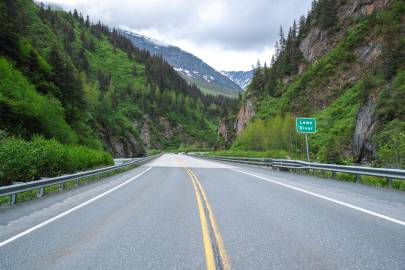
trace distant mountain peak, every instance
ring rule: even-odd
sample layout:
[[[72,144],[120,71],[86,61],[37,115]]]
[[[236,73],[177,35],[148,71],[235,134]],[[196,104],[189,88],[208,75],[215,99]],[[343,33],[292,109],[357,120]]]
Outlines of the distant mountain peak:
[[[247,87],[250,83],[252,79],[253,75],[253,70],[249,70],[251,71],[221,71],[222,74],[226,76],[240,87],[241,89],[246,90]]]
[[[210,94],[219,94],[237,96],[239,92],[243,91],[240,86],[227,76],[217,71],[202,60],[194,55],[177,47],[165,43],[139,34],[132,31],[126,27],[120,27],[119,30],[129,38],[135,46],[149,51],[151,54],[160,55],[185,79],[190,83],[195,84],[203,91]]]

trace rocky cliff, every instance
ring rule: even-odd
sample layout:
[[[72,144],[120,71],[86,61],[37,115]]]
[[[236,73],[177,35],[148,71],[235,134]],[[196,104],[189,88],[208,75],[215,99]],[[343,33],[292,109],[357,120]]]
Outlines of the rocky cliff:
[[[396,117],[403,117],[400,112],[393,117],[384,117],[381,113],[393,104],[388,105],[384,100],[394,87],[393,82],[400,79],[404,66],[404,43],[399,40],[404,37],[405,21],[405,2],[397,0],[341,0],[337,1],[321,0],[316,2],[308,17],[301,21],[299,30],[290,29],[288,39],[281,38],[280,44],[284,44],[272,68],[262,68],[257,70],[234,123],[234,131],[238,136],[251,120],[256,117],[270,118],[276,115],[288,113],[298,116],[310,116],[318,118],[320,123],[319,133],[314,137],[315,153],[320,160],[335,162],[346,160],[354,162],[370,162],[379,158],[382,140],[376,135],[389,127],[388,121],[394,121]],[[325,14],[336,16],[335,21],[325,20]],[[292,35],[295,31],[299,32],[296,36]]]
[[[312,26],[305,38],[301,41],[299,47],[308,63],[313,63],[327,53],[336,46],[338,42],[344,38],[347,29],[353,24],[353,20],[360,17],[369,15],[376,11],[388,6],[393,1],[389,0],[354,0],[349,1],[336,1],[340,3],[337,12],[337,16],[341,24],[339,28],[322,30],[320,26]],[[370,49],[366,47],[367,48],[359,48],[359,53],[364,52],[366,56],[371,54]],[[376,48],[372,46],[377,44],[370,44],[373,50]]]

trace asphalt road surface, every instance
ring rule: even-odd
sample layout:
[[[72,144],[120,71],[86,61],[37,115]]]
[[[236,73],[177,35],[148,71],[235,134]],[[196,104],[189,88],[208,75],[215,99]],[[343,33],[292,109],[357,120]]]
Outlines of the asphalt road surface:
[[[0,269],[211,269],[405,269],[405,193],[308,176],[269,170],[264,168],[203,160],[183,155],[167,154],[141,167],[77,189],[60,193],[15,206],[0,209]]]

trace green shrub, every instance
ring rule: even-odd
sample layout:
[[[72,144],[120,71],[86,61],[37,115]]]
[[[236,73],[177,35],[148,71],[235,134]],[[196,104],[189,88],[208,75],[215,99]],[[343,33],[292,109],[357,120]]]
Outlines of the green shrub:
[[[230,149],[233,151],[238,151],[238,150],[258,152],[276,153],[276,155],[284,158],[288,157],[295,158],[300,158],[302,155],[304,147],[302,134],[298,134],[295,130],[295,118],[291,115],[287,114],[283,116],[277,115],[266,120],[262,120],[258,118],[250,122],[246,128],[236,140]],[[282,152],[282,155],[278,154]]]
[[[48,140],[41,137],[34,137],[32,141],[28,141],[15,138],[11,138],[3,139],[0,143],[0,184],[9,184],[15,181],[30,181],[38,179],[41,177],[49,177],[56,176],[63,173],[70,173],[95,167],[105,165],[109,165],[113,163],[112,158],[108,153],[101,151],[95,150],[82,146],[76,146],[64,145],[54,140]]]

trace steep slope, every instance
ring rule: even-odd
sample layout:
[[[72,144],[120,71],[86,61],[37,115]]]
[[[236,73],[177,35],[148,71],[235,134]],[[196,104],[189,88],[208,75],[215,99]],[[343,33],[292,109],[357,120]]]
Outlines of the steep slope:
[[[239,86],[240,88],[245,90],[250,83],[252,79],[253,75],[253,70],[249,71],[221,71],[222,74],[226,76]]]
[[[195,84],[201,89],[207,93],[214,94],[222,94],[226,95],[237,96],[242,90],[239,85],[210,66],[197,57],[177,47],[166,44],[124,29],[119,30],[126,35],[133,43],[135,46],[148,51],[153,55],[161,55],[180,75],[190,83]]]
[[[312,9],[306,18],[302,17],[297,26],[295,22],[286,35],[282,34],[276,48],[276,53],[270,68],[257,67],[252,81],[245,96],[245,101],[234,124],[235,133],[239,135],[232,147],[238,149],[269,151],[282,151],[285,157],[303,157],[305,149],[302,135],[295,134],[294,119],[297,116],[317,117],[318,121],[318,133],[310,136],[311,156],[320,161],[338,163],[362,162],[393,167],[405,167],[405,110],[405,91],[404,87],[405,71],[405,44],[404,40],[405,2],[400,0],[339,1],[321,0],[314,1]]]
[[[73,14],[37,6],[30,0],[8,0],[0,3],[0,110],[1,116],[0,129],[10,136],[18,136],[28,140],[37,133],[47,138],[53,138],[65,144],[74,145],[85,145],[94,149],[106,149],[115,156],[132,157],[145,154],[145,148],[176,148],[182,145],[205,147],[213,145],[216,140],[216,124],[218,117],[236,102],[222,97],[204,96],[197,87],[191,86],[176,73],[162,58],[154,56],[133,46],[129,40],[116,31],[108,28],[100,23],[94,24],[75,11]],[[13,90],[11,82],[16,82]]]

